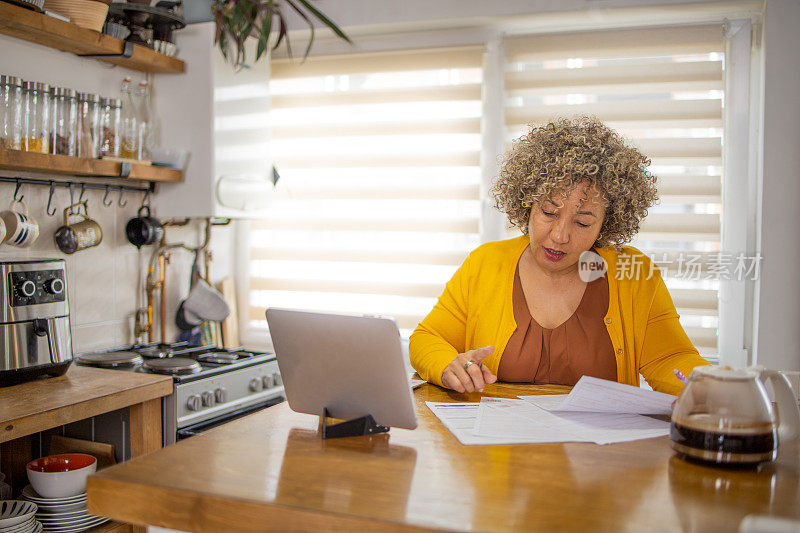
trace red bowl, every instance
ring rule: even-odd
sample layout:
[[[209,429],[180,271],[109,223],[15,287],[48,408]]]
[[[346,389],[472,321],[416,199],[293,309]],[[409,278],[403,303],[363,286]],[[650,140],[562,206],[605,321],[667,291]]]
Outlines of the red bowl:
[[[38,472],[44,472],[49,473],[73,471],[90,466],[96,462],[96,457],[86,454],[73,453],[67,454],[54,455],[40,458],[32,461],[27,464],[28,469]]]

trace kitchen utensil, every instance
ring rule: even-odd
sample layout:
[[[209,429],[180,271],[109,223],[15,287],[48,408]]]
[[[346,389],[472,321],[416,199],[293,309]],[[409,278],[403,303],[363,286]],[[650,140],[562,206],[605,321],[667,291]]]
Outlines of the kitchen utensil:
[[[24,521],[11,527],[0,527],[0,533],[36,533],[41,530],[41,525],[36,519],[35,515]]]
[[[185,170],[186,164],[189,154],[188,150],[172,149],[154,147],[151,150],[151,156],[154,164],[162,165],[181,170]]]
[[[198,279],[193,286],[183,304],[185,309],[204,320],[215,321],[220,321],[225,319],[230,313],[230,309],[223,296],[203,279]]]
[[[41,508],[48,507],[69,506],[75,504],[82,505],[85,507],[87,499],[86,494],[83,493],[73,496],[58,498],[47,498],[37,493],[29,483],[22,491],[21,497],[35,503]],[[67,512],[67,510],[59,510],[59,512]]]
[[[798,438],[800,434],[800,412],[788,380],[777,371],[751,368],[743,369],[709,366],[695,368],[676,403],[671,419],[671,443],[674,450],[688,457],[716,463],[752,464],[774,460],[779,443]],[[771,380],[778,408],[777,416],[767,395],[763,380]]]
[[[115,22],[108,20],[104,25],[103,29],[103,33],[119,39],[126,39],[131,32],[125,25]]]
[[[4,482],[5,478],[5,474],[0,471],[0,500],[10,499],[12,494],[12,490],[10,485]]]
[[[38,494],[47,498],[60,498],[78,495],[86,492],[86,478],[95,472],[97,467],[97,459],[89,454],[62,454],[49,456],[37,459],[28,463],[26,467],[28,478],[33,488]]]
[[[72,254],[76,252],[90,247],[97,246],[102,240],[103,232],[99,224],[88,217],[88,203],[85,201],[70,206],[64,209],[63,216],[64,225],[58,228],[55,233],[54,237],[56,244],[61,251],[66,254]],[[82,221],[72,224],[69,223],[70,216],[78,216],[83,218]],[[84,207],[84,214],[80,214],[80,206]]]
[[[0,309],[3,318],[0,322],[0,338],[5,339],[5,347],[0,352],[0,386],[10,385],[45,375],[63,375],[73,360],[71,340],[69,310],[67,295],[65,264],[64,260],[33,260],[29,261],[9,261],[0,263]]]
[[[225,277],[219,284],[219,290],[228,305],[230,309],[230,314],[222,323],[222,331],[223,347],[227,349],[233,349],[240,346],[237,316],[238,318],[236,296],[236,291],[234,279],[230,277]]]
[[[33,517],[37,511],[37,507],[34,503],[21,500],[4,500],[0,502],[0,528],[8,528],[24,522]]]
[[[101,31],[107,15],[109,8],[108,4],[102,1],[88,0],[45,0],[45,8],[61,13],[69,17],[72,23],[97,32]]]
[[[28,210],[26,204],[21,200],[13,200],[10,205],[8,210],[4,211],[0,214],[5,226],[5,233],[4,242],[12,246],[26,248],[31,246],[39,236],[39,225],[32,217],[28,215]],[[19,205],[19,211],[15,208]]]
[[[202,323],[203,319],[185,308],[185,300],[181,302],[176,313],[175,323],[178,328],[184,331],[190,331]]]
[[[45,3],[44,0],[4,0],[6,1],[38,12],[42,12]]]
[[[160,241],[164,233],[163,227],[158,219],[151,216],[149,205],[142,205],[139,209],[136,217],[129,220],[125,229],[126,236],[129,242],[139,248],[142,246],[156,243]]]
[[[164,54],[168,56],[173,57],[177,54],[177,46],[173,43],[156,39],[153,39],[153,49],[158,52]]]
[[[85,453],[93,456],[98,460],[97,469],[101,470],[106,467],[116,464],[114,445],[101,442],[97,442],[57,435],[52,435],[50,442],[49,453],[55,455],[69,453]]]

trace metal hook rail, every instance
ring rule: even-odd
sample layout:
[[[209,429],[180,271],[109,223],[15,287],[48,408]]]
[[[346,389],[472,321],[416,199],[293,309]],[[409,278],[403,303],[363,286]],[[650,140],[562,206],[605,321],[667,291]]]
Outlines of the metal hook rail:
[[[16,187],[14,193],[14,198],[22,199],[23,195],[19,195],[21,185],[33,185],[46,186],[50,188],[47,210],[48,215],[53,216],[55,213],[55,208],[51,208],[51,203],[55,187],[65,187],[70,189],[73,195],[76,187],[80,186],[80,199],[83,200],[85,189],[91,189],[104,190],[106,193],[102,202],[107,207],[111,205],[108,195],[111,190],[119,192],[118,206],[123,207],[127,205],[127,201],[123,202],[123,192],[127,191],[144,193],[149,199],[149,195],[155,191],[155,182],[150,182],[148,187],[137,187],[129,185],[116,185],[96,183],[88,183],[80,181],[59,181],[44,179],[21,177],[6,177],[0,176],[0,182],[15,183]]]

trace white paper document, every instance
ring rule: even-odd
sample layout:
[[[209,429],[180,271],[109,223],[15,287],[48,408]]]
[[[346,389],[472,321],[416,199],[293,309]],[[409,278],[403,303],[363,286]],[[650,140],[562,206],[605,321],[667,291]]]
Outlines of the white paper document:
[[[671,395],[620,383],[587,376],[583,376],[559,405],[553,406],[554,400],[550,399],[541,402],[536,399],[540,396],[524,396],[520,397],[548,410],[555,411],[564,411],[642,414],[672,414],[672,403],[678,398]]]
[[[572,422],[561,418],[524,400],[503,398],[489,398],[483,397],[480,403],[474,427],[474,433],[481,436],[504,437],[510,437],[522,439],[529,443],[568,442],[592,442],[592,440],[581,436]]]
[[[637,414],[619,413],[600,413],[557,411],[548,411],[524,400],[495,398],[482,398],[475,425],[474,433],[482,436],[526,438],[528,442],[593,442],[599,444],[607,444],[669,435],[669,423]]]
[[[544,443],[565,442],[591,442],[599,444],[607,444],[662,436],[669,434],[669,423],[636,414],[616,413],[552,412],[521,399],[493,398],[482,398],[480,403],[425,402],[429,408],[461,443],[467,445]]]
[[[642,415],[647,414],[670,414],[675,396],[587,376],[583,376],[568,395],[543,395],[521,396],[517,399],[483,397],[480,403],[464,403],[426,402],[429,408],[458,439],[463,444],[502,444],[576,442],[589,442],[605,444],[664,436],[669,434],[669,423]]]
[[[481,436],[474,433],[475,423],[480,404],[475,402],[470,403],[426,402],[428,407],[454,436],[464,445],[520,444],[530,442],[523,438],[501,437]]]

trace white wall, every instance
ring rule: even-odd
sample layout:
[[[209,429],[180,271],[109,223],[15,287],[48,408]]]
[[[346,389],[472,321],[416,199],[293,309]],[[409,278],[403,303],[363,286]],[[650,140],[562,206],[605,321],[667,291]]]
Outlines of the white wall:
[[[767,0],[764,27],[765,70],[764,75],[763,172],[761,247],[763,259],[760,281],[759,319],[757,329],[758,361],[768,367],[800,370],[800,246],[800,118],[800,33],[797,29],[800,24],[800,3],[796,0]]]

